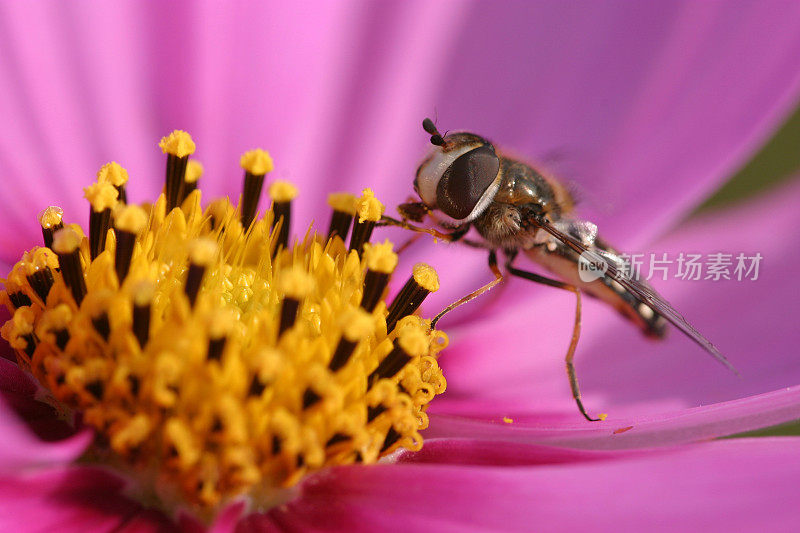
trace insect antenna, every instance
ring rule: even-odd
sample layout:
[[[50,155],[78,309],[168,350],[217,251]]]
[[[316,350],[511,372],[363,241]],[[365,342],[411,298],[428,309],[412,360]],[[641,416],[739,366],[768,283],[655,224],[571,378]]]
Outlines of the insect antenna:
[[[445,143],[443,136],[439,132],[433,120],[429,118],[425,118],[422,123],[423,128],[427,133],[431,135],[430,142],[434,145],[439,146],[443,146]]]

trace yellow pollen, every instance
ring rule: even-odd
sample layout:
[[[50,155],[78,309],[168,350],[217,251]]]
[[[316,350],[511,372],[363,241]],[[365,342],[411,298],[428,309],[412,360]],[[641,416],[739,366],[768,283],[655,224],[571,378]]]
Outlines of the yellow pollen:
[[[99,213],[107,209],[112,209],[117,206],[119,193],[114,186],[107,182],[96,182],[84,189],[84,197],[89,201],[93,211]]]
[[[53,243],[53,250],[57,253],[64,254],[72,253],[80,246],[81,238],[76,231],[71,228],[66,228],[59,230],[55,233]]]
[[[503,422],[507,424],[511,424],[514,422],[512,418],[507,417],[503,417]]]
[[[126,184],[128,180],[128,171],[114,161],[106,164],[98,171],[97,178],[98,182],[106,182],[116,187],[118,187]]]
[[[387,240],[380,244],[365,243],[364,248],[364,259],[369,269],[376,272],[388,274],[393,272],[397,265],[398,261],[398,256],[393,251],[393,243]]]
[[[14,328],[18,335],[24,335],[32,333],[34,329],[35,314],[32,308],[28,307],[22,307],[17,310],[12,318]]]
[[[225,198],[201,204],[199,189],[168,213],[165,193],[150,203],[113,206],[118,198],[110,176],[123,169],[112,162],[87,193],[93,210],[113,208],[114,222],[108,229],[105,248],[92,257],[89,237],[74,223],[62,228],[62,210],[51,207],[40,215],[45,241],[52,235],[52,249],[40,246],[27,251],[6,277],[0,298],[13,317],[0,328],[0,334],[16,350],[17,362],[47,390],[43,396],[71,421],[74,413],[97,433],[86,459],[121,471],[135,480],[138,494],[169,512],[187,507],[207,523],[230,502],[245,495],[257,509],[267,509],[307,475],[331,466],[374,463],[398,449],[420,450],[429,402],[447,386],[437,360],[448,339],[417,314],[406,316],[387,332],[388,304],[379,297],[375,273],[391,274],[398,266],[391,242],[364,245],[362,255],[347,249],[338,237],[324,241],[312,227],[289,245],[273,246],[279,236],[272,209],[244,230],[240,210]],[[161,140],[162,150],[183,158],[195,150],[188,133],[175,132]],[[378,221],[384,206],[367,190],[357,204],[363,220]],[[431,267],[417,264],[413,274],[421,285],[438,290],[438,278]],[[298,192],[293,185],[277,181],[269,192],[275,202],[292,200]],[[248,172],[266,170],[267,152],[254,151]],[[339,194],[334,207],[355,212],[355,196]],[[129,263],[124,276],[117,271],[121,258]],[[371,289],[369,312],[361,305]]]
[[[379,221],[386,207],[374,196],[372,189],[367,188],[362,191],[362,195],[357,202],[357,212],[360,222],[362,223],[366,221],[375,222]]]
[[[428,336],[423,332],[422,328],[418,325],[415,327],[407,327],[400,330],[398,342],[403,351],[412,357],[419,357],[423,355],[428,351],[429,345]]]
[[[371,315],[360,309],[355,309],[341,317],[341,323],[344,337],[348,340],[354,342],[367,337],[372,333],[374,325],[374,321]]]
[[[240,164],[243,169],[253,175],[262,176],[273,170],[274,166],[273,161],[270,155],[267,151],[260,149],[255,149],[247,152],[242,155],[240,160]]]
[[[55,340],[45,339],[45,337],[55,331],[67,328],[72,320],[73,313],[70,307],[66,304],[59,304],[53,307],[49,307],[43,314],[37,326],[37,333],[39,337],[54,344]]]
[[[279,284],[280,290],[290,297],[297,299],[303,298],[314,289],[314,278],[303,270],[302,267],[296,266],[292,268],[285,270],[279,278]]]
[[[346,213],[351,215],[355,215],[357,207],[356,207],[359,199],[354,195],[347,193],[332,193],[328,195],[327,201],[328,205],[336,211]]]
[[[24,257],[26,268],[25,275],[31,275],[39,271],[43,271],[49,268],[50,269],[55,270],[58,266],[58,260],[56,255],[48,248],[36,248],[31,251],[27,252]]]
[[[115,226],[119,229],[130,233],[137,234],[143,230],[147,224],[148,220],[147,212],[139,206],[135,205],[124,205],[115,212]]]
[[[194,159],[190,159],[187,164],[184,180],[188,183],[193,183],[197,182],[202,175],[204,170],[202,164],[198,161]]]
[[[436,271],[429,265],[422,263],[418,263],[413,268],[413,277],[419,286],[431,292],[436,292],[439,288],[439,280]]]
[[[155,284],[147,280],[143,280],[137,282],[131,286],[131,297],[134,305],[141,306],[145,306],[151,302],[155,293],[156,288]]]
[[[114,294],[111,290],[100,290],[93,292],[86,297],[82,305],[85,310],[91,318],[94,318],[109,310]]]
[[[279,181],[272,182],[269,187],[269,195],[272,200],[277,203],[283,203],[292,201],[298,194],[298,188],[289,182],[277,180]]]
[[[191,137],[187,132],[180,130],[175,130],[167,136],[162,138],[159,144],[159,146],[165,154],[169,154],[181,158],[188,156],[194,153],[196,148],[195,144]]]
[[[237,318],[237,313],[230,309],[221,309],[212,313],[209,319],[207,327],[208,334],[211,339],[219,339],[228,335],[234,328]]]
[[[39,220],[40,224],[43,228],[50,229],[62,223],[63,217],[63,209],[56,206],[50,206],[39,213]]]
[[[218,247],[215,241],[209,238],[201,238],[194,241],[189,244],[189,258],[192,263],[201,266],[208,266],[215,260],[218,251]]]

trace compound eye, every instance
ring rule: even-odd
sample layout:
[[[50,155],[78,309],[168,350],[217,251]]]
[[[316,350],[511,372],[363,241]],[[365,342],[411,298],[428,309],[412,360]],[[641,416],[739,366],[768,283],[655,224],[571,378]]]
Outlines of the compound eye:
[[[467,218],[473,211],[483,195],[495,180],[499,170],[500,162],[491,145],[483,145],[459,156],[443,174],[437,186],[437,207],[453,219],[460,220]]]

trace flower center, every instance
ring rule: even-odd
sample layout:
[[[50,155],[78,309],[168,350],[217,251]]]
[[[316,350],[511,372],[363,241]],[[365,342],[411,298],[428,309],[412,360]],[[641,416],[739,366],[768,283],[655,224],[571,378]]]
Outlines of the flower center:
[[[238,208],[226,198],[213,201],[203,210],[198,182],[203,169],[189,158],[195,147],[188,133],[177,131],[160,141],[168,160],[165,190],[153,204],[127,204],[127,172],[115,162],[101,168],[97,182],[84,190],[91,206],[88,238],[78,225],[63,223],[63,210],[51,206],[39,215],[45,246],[27,251],[8,276],[2,298],[14,316],[2,328],[2,336],[16,349],[19,364],[39,380],[60,408],[75,411],[97,432],[90,459],[113,465],[136,478],[160,505],[170,508],[185,502],[206,516],[235,495],[250,494],[256,506],[266,506],[276,491],[296,484],[305,474],[334,464],[371,463],[400,447],[417,451],[423,443],[418,431],[427,427],[426,405],[446,387],[436,359],[448,338],[414,313],[428,293],[439,288],[434,269],[420,263],[391,306],[384,301],[387,284],[398,262],[391,243],[370,244],[370,235],[384,208],[368,188],[360,198],[340,193],[329,196],[334,212],[327,237],[308,231],[300,242],[290,242],[291,204],[298,192],[292,184],[275,181],[268,186],[273,206],[259,219],[256,210],[266,174],[273,169],[269,154],[257,149],[242,156],[246,184]]]

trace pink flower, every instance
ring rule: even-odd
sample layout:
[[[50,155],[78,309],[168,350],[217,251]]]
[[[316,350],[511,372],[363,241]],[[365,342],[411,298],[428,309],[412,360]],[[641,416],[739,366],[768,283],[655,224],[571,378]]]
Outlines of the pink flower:
[[[525,156],[565,153],[558,165],[583,191],[582,213],[622,250],[763,254],[759,281],[655,282],[660,291],[726,354],[743,376],[734,377],[675,332],[661,344],[650,343],[600,303],[585,302],[583,334],[576,361],[587,406],[610,413],[607,421],[588,425],[573,409],[561,359],[569,337],[573,305],[569,295],[513,280],[503,295],[459,310],[441,323],[453,341],[440,360],[448,381],[448,394],[433,402],[424,450],[399,454],[394,464],[335,467],[305,479],[297,498],[264,514],[249,515],[236,503],[217,517],[216,530],[323,529],[364,530],[410,528],[544,530],[575,527],[599,529],[787,529],[796,522],[796,437],[702,441],[800,418],[797,303],[787,288],[795,287],[798,185],[794,183],[733,208],[684,221],[685,216],[749,158],[797,103],[800,11],[796,5],[657,4],[445,3],[170,4],[129,2],[118,5],[41,3],[4,5],[0,25],[0,108],[5,134],[0,140],[1,272],[42,239],[34,215],[46,205],[57,204],[86,227],[86,205],[79,192],[106,161],[120,160],[132,175],[128,193],[136,200],[154,197],[162,186],[163,163],[153,142],[176,126],[192,132],[206,170],[202,187],[207,197],[240,193],[238,156],[253,145],[268,147],[276,162],[276,176],[292,180],[301,189],[294,220],[327,223],[326,193],[372,187],[384,201],[404,202],[425,140],[418,122],[436,111],[441,129],[469,128]],[[92,439],[87,430],[72,435],[47,406],[34,400],[36,386],[12,363],[0,359],[2,446],[0,450],[1,530],[150,531],[173,529],[171,520],[127,497],[125,484],[110,473],[76,463]],[[423,260],[436,266],[443,289],[425,303],[433,311],[489,279],[484,256],[474,250],[428,243],[414,245],[401,259],[400,272]],[[179,524],[188,530],[202,526],[185,516]]]

